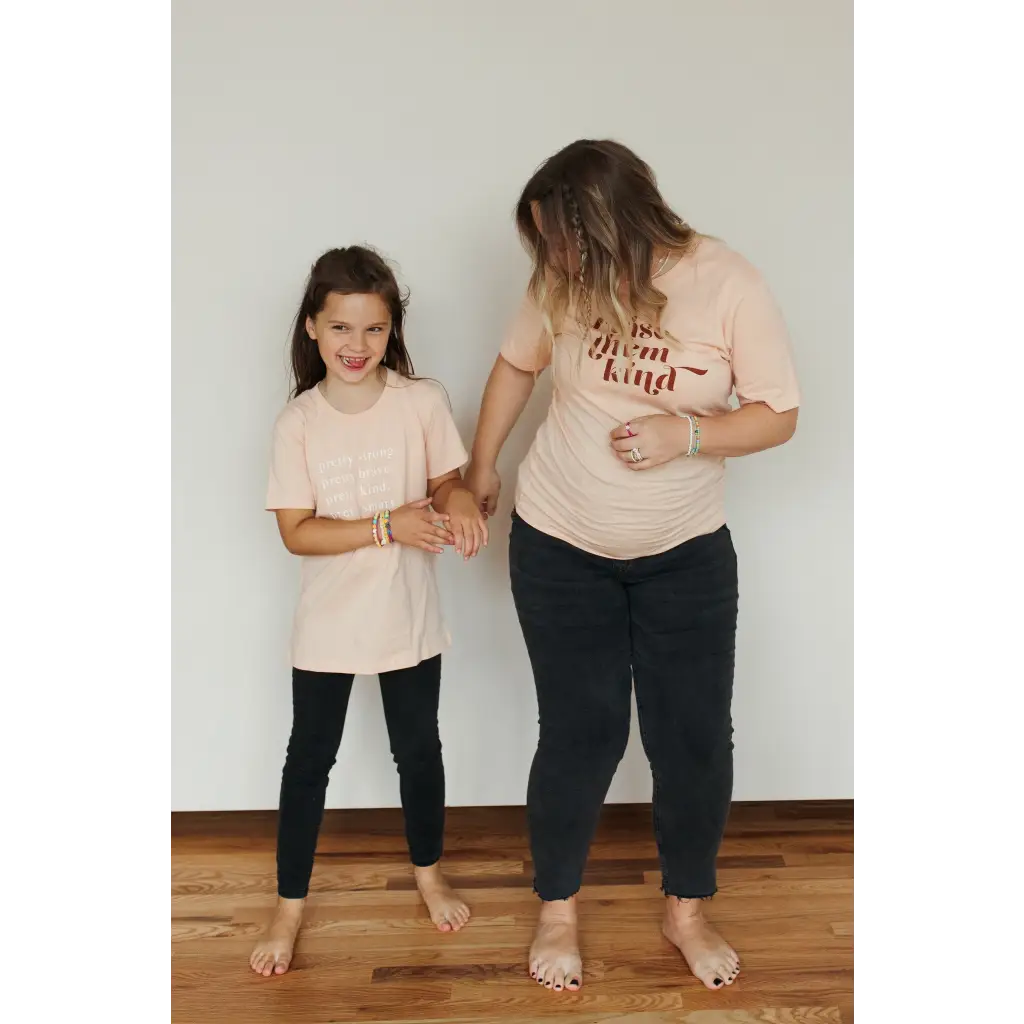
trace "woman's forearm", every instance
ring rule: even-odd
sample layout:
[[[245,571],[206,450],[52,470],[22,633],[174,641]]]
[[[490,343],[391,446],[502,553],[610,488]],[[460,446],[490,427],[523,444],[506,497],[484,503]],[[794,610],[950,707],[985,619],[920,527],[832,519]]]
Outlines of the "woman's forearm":
[[[499,355],[488,379],[483,396],[476,432],[472,448],[472,459],[474,463],[493,466],[503,445],[526,405],[535,385],[535,375],[517,368]]]
[[[786,443],[794,435],[799,410],[777,413],[764,404],[752,403],[720,416],[699,417],[700,441],[700,454],[721,457],[737,457],[757,453]],[[681,450],[684,455],[689,447],[689,423],[685,418],[677,421]]]

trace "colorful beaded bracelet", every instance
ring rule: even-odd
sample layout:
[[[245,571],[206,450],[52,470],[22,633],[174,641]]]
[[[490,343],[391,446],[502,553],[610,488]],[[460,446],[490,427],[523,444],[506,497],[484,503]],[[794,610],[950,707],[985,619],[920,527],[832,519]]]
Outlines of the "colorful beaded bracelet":
[[[372,518],[371,528],[374,541],[379,548],[394,543],[394,539],[391,527],[390,518],[390,510],[385,510],[375,513]]]

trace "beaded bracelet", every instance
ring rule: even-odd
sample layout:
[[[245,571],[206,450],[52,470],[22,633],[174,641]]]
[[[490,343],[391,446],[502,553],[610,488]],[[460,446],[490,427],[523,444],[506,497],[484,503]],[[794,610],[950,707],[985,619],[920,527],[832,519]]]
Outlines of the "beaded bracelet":
[[[390,516],[390,510],[385,509],[374,514],[372,518],[371,528],[374,541],[377,547],[380,548],[394,543],[394,539],[391,527]]]
[[[700,427],[699,420],[695,415],[685,414],[685,417],[688,421],[690,428],[690,436],[688,449],[686,453],[686,457],[693,457],[700,453]]]

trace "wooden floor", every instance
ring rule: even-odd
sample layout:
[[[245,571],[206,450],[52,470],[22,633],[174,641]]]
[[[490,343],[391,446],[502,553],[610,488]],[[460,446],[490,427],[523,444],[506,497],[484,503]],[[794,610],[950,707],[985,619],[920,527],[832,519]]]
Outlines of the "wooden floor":
[[[746,1022],[850,1024],[853,1019],[853,811],[851,802],[735,805],[719,862],[720,891],[707,911],[742,957],[743,974],[730,989],[711,993],[693,979],[679,955],[660,935],[660,877],[648,806],[610,806],[605,812],[580,897],[581,940],[586,982],[579,993],[545,991],[527,977],[526,954],[537,909],[522,808],[451,809],[447,820],[448,874],[475,911],[473,919],[458,935],[437,934],[419,903],[406,858],[399,811],[328,811],[321,836],[304,934],[290,973],[266,980],[251,973],[247,962],[251,944],[267,922],[275,900],[274,815],[270,813],[172,815],[172,995],[174,1024],[289,1022],[293,1024],[358,1021],[431,1022],[662,1024],[742,1024]]]

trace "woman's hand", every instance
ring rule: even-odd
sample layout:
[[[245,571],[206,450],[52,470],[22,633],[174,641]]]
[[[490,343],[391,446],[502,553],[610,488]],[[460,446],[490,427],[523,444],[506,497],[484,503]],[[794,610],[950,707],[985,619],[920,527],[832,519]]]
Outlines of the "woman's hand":
[[[631,470],[643,470],[664,464],[686,454],[689,449],[689,422],[683,418],[668,414],[654,414],[631,420],[611,431],[611,446],[617,457]],[[638,462],[632,459],[631,452],[634,448],[639,450],[642,460]]]
[[[475,461],[469,465],[465,475],[465,485],[471,492],[481,511],[487,516],[494,516],[496,509],[501,486],[500,478],[493,464],[479,463]]]
[[[452,489],[447,499],[448,519],[448,527],[453,537],[456,551],[463,555],[464,560],[474,557],[488,541],[488,529],[485,516],[476,502],[473,493],[464,486]]]
[[[436,524],[447,522],[450,518],[448,514],[439,513],[430,508],[432,500],[428,497],[404,505],[392,512],[390,518],[392,536],[396,542],[437,554],[441,554],[444,548],[438,545],[450,545],[454,543],[454,539],[448,530]]]

